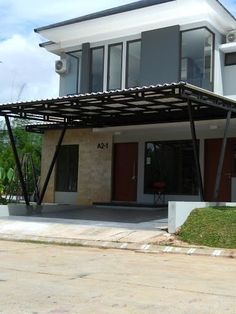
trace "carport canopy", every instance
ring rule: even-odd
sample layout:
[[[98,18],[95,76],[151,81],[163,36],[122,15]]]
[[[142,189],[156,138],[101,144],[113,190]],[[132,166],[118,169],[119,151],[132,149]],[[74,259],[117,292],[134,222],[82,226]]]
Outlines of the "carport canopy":
[[[33,120],[42,123],[26,126],[27,131],[40,132],[52,129],[62,129],[56,150],[38,201],[39,206],[41,204],[53,169],[56,161],[65,132],[67,128],[99,128],[120,126],[137,125],[181,122],[190,121],[191,131],[201,199],[203,200],[203,187],[194,121],[222,119],[226,119],[225,131],[219,161],[214,193],[214,197],[217,201],[219,190],[221,175],[225,152],[230,119],[236,116],[236,101],[216,94],[184,82],[177,83],[139,87],[112,91],[72,95],[49,99],[4,104],[0,105],[0,115],[5,118],[14,154],[24,196],[26,204],[29,204],[26,188],[10,124],[9,118],[15,118]]]
[[[146,124],[189,121],[188,106],[189,101],[193,110],[195,120],[207,120],[225,118],[225,110],[230,110],[234,115],[236,112],[236,102],[230,99],[183,82],[145,87],[140,87],[121,90],[76,95],[72,95],[49,99],[3,104],[0,107],[0,114],[3,116],[53,123],[44,127],[49,128],[57,127],[54,125],[67,123],[81,128],[93,128],[117,126]]]

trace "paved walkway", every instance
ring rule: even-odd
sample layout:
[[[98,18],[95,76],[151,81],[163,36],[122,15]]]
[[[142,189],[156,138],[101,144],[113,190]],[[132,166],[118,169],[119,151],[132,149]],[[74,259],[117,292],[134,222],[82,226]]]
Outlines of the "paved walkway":
[[[67,245],[74,245],[88,247],[119,249],[130,250],[148,253],[167,253],[208,256],[236,258],[236,250],[230,250],[205,248],[180,244],[180,246],[173,236],[159,229],[153,230],[138,229],[126,227],[122,228],[118,226],[108,226],[106,222],[88,221],[65,219],[34,217],[11,217],[0,218],[0,239],[5,240],[27,241],[36,242],[51,243]]]
[[[105,241],[122,243],[126,242],[131,243],[153,243],[161,236],[169,236],[167,232],[159,230],[151,230],[139,229],[129,228],[127,223],[124,229],[121,227],[121,223],[116,224],[112,223],[93,221],[89,221],[53,218],[31,217],[21,217],[11,216],[11,217],[0,218],[0,238],[19,239],[26,239],[39,240],[50,239],[55,242],[62,241],[60,242],[77,241]]]

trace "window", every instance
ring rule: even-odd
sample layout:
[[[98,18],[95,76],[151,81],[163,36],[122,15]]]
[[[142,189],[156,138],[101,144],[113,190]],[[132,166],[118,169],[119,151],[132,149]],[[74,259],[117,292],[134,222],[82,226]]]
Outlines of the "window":
[[[103,91],[103,78],[104,58],[104,48],[102,47],[97,47],[99,48],[95,48],[91,49],[91,92],[96,92]]]
[[[108,76],[107,81],[108,79],[107,87],[108,85],[108,90],[121,89],[122,77],[122,59],[123,45],[121,44],[117,44],[113,45],[109,45],[108,52]]]
[[[61,192],[77,192],[78,170],[79,149],[78,145],[63,145],[65,146],[61,146],[58,157],[56,169],[56,191]]]
[[[225,66],[236,65],[236,52],[232,53],[226,53],[225,56]]]
[[[68,54],[75,58],[76,58],[77,62],[77,91],[78,95],[80,93],[81,73],[82,56],[82,51],[80,50],[76,51],[75,51],[68,53]]]
[[[144,189],[144,193],[152,193],[154,182],[165,182],[166,188],[165,193],[177,195],[179,194],[186,195],[193,195],[198,194],[198,187],[195,162],[194,157],[193,146],[191,141],[168,141],[166,142],[147,142],[145,146],[145,166]]]
[[[140,75],[141,53],[141,39],[136,39],[131,41],[125,41],[114,43],[112,42],[104,44],[104,46],[95,47],[90,49],[91,53],[90,85],[90,92],[97,92],[107,90],[113,90],[140,86]]]
[[[204,28],[199,29],[191,30],[182,32],[182,43],[181,76],[181,80],[186,81],[191,84],[213,91],[213,70],[214,40],[214,36],[208,29]]]
[[[126,77],[126,88],[135,87],[139,86],[140,84],[140,69],[141,49],[141,41],[139,40],[135,40],[137,41],[133,41],[127,42],[127,52]]]

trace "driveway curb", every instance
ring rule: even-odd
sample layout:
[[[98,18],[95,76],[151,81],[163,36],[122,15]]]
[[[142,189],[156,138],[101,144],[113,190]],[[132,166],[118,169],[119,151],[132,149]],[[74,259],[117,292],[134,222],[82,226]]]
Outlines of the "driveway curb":
[[[189,246],[187,247],[165,246],[158,245],[146,243],[134,243],[124,242],[102,241],[89,240],[69,239],[62,238],[56,237],[31,236],[24,235],[18,236],[10,234],[1,234],[0,240],[10,241],[27,242],[47,244],[65,245],[74,246],[78,246],[105,249],[111,249],[128,250],[137,252],[141,253],[158,254],[179,254],[193,256],[206,256],[217,257],[232,258],[236,258],[236,250],[225,249],[221,248],[211,248],[193,247]]]

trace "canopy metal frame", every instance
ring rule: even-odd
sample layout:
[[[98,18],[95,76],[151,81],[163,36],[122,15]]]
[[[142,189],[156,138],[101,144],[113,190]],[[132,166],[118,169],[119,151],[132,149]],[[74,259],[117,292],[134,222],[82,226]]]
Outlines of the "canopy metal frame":
[[[193,142],[194,154],[201,200],[204,200],[204,191],[197,144],[197,138],[195,126],[195,121],[207,120],[226,119],[226,123],[216,178],[214,193],[214,200],[218,199],[222,170],[231,118],[236,117],[236,101],[230,99],[205,90],[184,82],[177,83],[133,88],[121,90],[75,95],[71,95],[57,98],[15,103],[5,104],[0,105],[0,115],[5,117],[10,139],[14,154],[22,188],[26,204],[29,204],[25,182],[24,182],[15,143],[10,124],[9,118],[16,118],[41,122],[41,124],[29,125],[26,128],[27,131],[42,133],[47,130],[58,129],[63,129],[54,155],[47,174],[38,203],[41,205],[54,167],[59,153],[66,130],[70,128],[99,128],[136,125],[182,122],[189,122]]]

